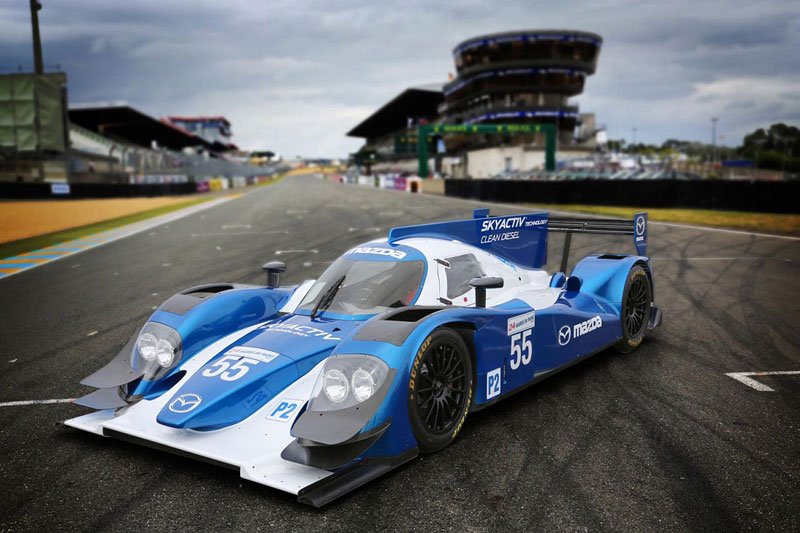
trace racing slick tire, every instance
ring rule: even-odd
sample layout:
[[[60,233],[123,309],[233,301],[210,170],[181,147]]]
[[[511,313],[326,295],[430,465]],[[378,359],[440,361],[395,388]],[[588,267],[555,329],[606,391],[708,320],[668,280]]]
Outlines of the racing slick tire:
[[[623,338],[613,347],[621,353],[629,353],[636,349],[642,342],[646,333],[652,310],[652,288],[650,278],[646,269],[640,265],[634,265],[629,272],[623,294],[621,318]]]
[[[437,451],[447,446],[456,438],[464,423],[472,401],[473,370],[472,360],[468,347],[460,335],[452,329],[444,327],[433,331],[420,346],[413,362],[410,376],[408,401],[409,417],[420,451],[426,453]]]

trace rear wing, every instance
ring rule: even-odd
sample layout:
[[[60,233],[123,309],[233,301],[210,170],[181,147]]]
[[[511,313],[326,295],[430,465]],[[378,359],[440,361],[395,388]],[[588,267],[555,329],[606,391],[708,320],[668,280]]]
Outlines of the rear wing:
[[[560,270],[566,270],[572,233],[586,233],[620,235],[633,235],[636,248],[640,256],[646,254],[647,230],[647,213],[637,213],[632,220],[592,218],[567,218],[551,217],[545,211],[505,216],[491,216],[488,208],[474,209],[472,219],[391,228],[387,241],[392,244],[404,239],[415,237],[427,237],[457,240],[486,250],[511,262],[527,268],[541,268],[547,260],[547,236],[549,232],[567,232]]]
[[[548,221],[548,231],[566,233],[560,268],[561,273],[566,271],[569,255],[572,233],[579,233],[614,235],[632,235],[637,254],[643,256],[647,254],[647,221],[648,217],[646,212],[635,213],[632,220],[595,218],[561,217],[550,217]]]

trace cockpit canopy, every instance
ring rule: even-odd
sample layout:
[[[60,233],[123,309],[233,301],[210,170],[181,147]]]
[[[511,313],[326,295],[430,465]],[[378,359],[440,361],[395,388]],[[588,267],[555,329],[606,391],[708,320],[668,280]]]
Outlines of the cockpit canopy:
[[[318,315],[333,314],[353,316],[378,314],[388,309],[411,305],[417,298],[421,290],[425,268],[424,261],[415,259],[402,261],[392,260],[369,260],[352,258],[346,255],[333,263],[312,286],[299,306],[297,311],[313,313],[316,308]]]

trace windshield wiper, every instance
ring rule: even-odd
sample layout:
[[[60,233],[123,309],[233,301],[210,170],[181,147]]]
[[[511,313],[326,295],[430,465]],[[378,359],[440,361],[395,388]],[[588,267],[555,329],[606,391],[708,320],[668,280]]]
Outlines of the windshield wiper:
[[[323,311],[331,304],[334,298],[346,277],[346,274],[339,277],[336,281],[322,296],[313,309],[310,316],[312,319],[316,317],[318,311],[322,310]]]

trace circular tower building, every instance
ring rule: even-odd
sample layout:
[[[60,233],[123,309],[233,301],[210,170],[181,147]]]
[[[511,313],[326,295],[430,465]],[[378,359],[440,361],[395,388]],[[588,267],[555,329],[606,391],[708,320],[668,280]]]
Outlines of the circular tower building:
[[[458,76],[444,86],[445,101],[441,109],[445,122],[455,124],[488,123],[555,123],[559,132],[559,144],[564,145],[571,143],[579,116],[577,106],[568,105],[568,98],[580,94],[583,90],[585,78],[595,72],[602,39],[598,34],[568,30],[525,30],[484,35],[468,39],[456,46],[453,53]]]

